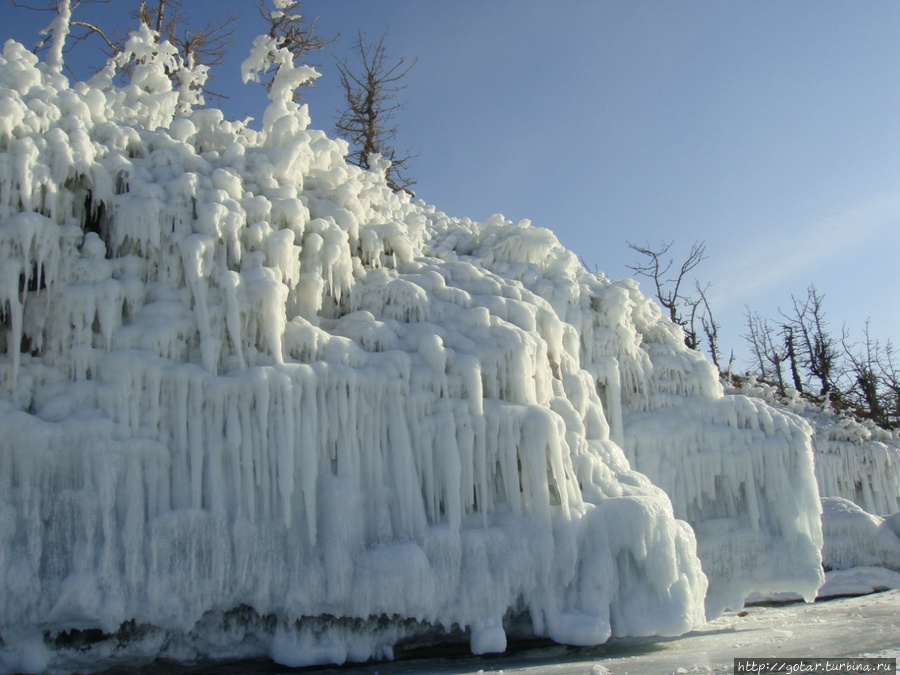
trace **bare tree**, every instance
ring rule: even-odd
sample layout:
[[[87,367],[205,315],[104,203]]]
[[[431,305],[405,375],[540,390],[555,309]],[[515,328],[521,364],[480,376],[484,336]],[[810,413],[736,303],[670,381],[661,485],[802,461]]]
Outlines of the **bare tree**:
[[[794,388],[802,392],[818,387],[820,396],[848,408],[856,415],[869,418],[879,425],[888,428],[900,425],[900,367],[894,347],[890,341],[884,345],[872,338],[869,321],[865,322],[862,341],[850,341],[850,332],[845,324],[839,337],[830,332],[824,310],[824,298],[812,284],[803,300],[792,296],[793,305],[791,313],[779,311],[784,321],[773,324],[747,309],[747,333],[743,336],[749,344],[761,376],[784,388],[783,365],[788,364]]]
[[[701,325],[705,335],[711,358],[718,371],[722,371],[719,359],[718,332],[718,326],[714,319],[712,311],[706,293],[709,287],[709,283],[701,287],[700,283],[695,281],[695,288],[699,298],[699,302],[702,306],[702,312],[700,316]]]
[[[752,313],[746,308],[746,319],[748,332],[743,336],[749,344],[758,364],[761,378],[774,382],[783,392],[784,388],[783,366],[786,356],[780,341],[776,337],[776,327],[771,324],[757,313]]]
[[[378,155],[390,161],[390,165],[386,170],[386,180],[392,189],[410,192],[408,188],[416,182],[406,176],[407,165],[412,155],[399,155],[394,144],[398,128],[392,124],[395,113],[403,107],[403,103],[397,102],[397,94],[406,87],[401,82],[415,64],[415,60],[408,64],[403,56],[394,62],[388,60],[385,44],[386,31],[374,45],[367,45],[361,30],[352,48],[360,61],[352,68],[346,59],[338,62],[341,83],[344,89],[346,105],[336,125],[337,133],[351,144],[352,151],[348,157],[350,162],[364,169],[372,168],[373,155]]]
[[[892,342],[888,340],[877,361],[880,378],[883,384],[885,391],[883,396],[885,417],[889,426],[896,426],[900,421],[900,365]]]
[[[682,295],[682,286],[688,274],[706,259],[705,250],[705,242],[694,242],[687,257],[679,267],[675,267],[675,260],[668,255],[674,242],[661,242],[658,249],[652,249],[648,243],[642,246],[626,241],[629,248],[644,256],[647,261],[627,266],[637,274],[651,279],[654,283],[657,300],[667,312],[671,320],[682,327],[685,332],[685,344],[692,349],[698,349],[699,339],[695,326],[698,308],[704,298],[696,299]]]
[[[796,347],[796,343],[794,326],[789,323],[781,326],[786,357],[787,357],[789,365],[794,388],[801,393],[804,391],[804,385],[800,370],[800,365]]]
[[[767,360],[765,354],[765,346],[761,335],[762,331],[760,329],[761,320],[758,313],[751,313],[750,308],[745,306],[745,315],[747,328],[748,332],[742,336],[747,342],[756,361],[755,364],[760,377],[765,378]]]
[[[849,367],[849,372],[852,382],[843,395],[858,409],[877,423],[885,426],[887,421],[882,403],[881,383],[879,362],[881,361],[880,344],[870,337],[870,323],[867,319],[863,332],[864,341],[860,344],[849,344],[847,338],[848,333],[845,329],[841,342]]]
[[[793,329],[801,350],[800,361],[812,377],[819,382],[821,397],[840,393],[835,384],[839,376],[839,359],[838,342],[829,331],[823,307],[824,297],[811,284],[803,301],[792,296],[793,306],[793,315],[784,315]]]
[[[221,64],[228,49],[234,40],[234,27],[238,19],[238,15],[230,14],[215,21],[210,21],[201,27],[191,27],[185,15],[183,0],[158,0],[153,6],[141,1],[139,19],[156,30],[162,39],[166,39],[175,46],[186,62],[190,56],[198,63],[213,67]]]

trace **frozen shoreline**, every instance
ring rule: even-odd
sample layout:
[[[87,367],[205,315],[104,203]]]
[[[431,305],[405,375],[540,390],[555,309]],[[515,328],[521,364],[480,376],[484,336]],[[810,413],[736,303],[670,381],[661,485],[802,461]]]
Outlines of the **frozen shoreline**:
[[[466,675],[478,673],[519,673],[534,675],[663,675],[683,673],[701,673],[711,675],[731,675],[735,657],[805,657],[828,658],[860,656],[900,657],[900,635],[895,626],[900,610],[900,589],[868,595],[820,601],[810,604],[799,603],[771,606],[750,606],[740,612],[730,612],[679,638],[617,639],[599,647],[574,649],[555,645],[501,656],[397,661],[329,670],[336,673],[358,675],[403,675],[428,672],[444,675]],[[279,672],[254,670],[257,675]]]
[[[454,646],[445,657],[399,659],[395,661],[297,670],[261,661],[246,661],[203,666],[185,666],[179,670],[167,670],[173,665],[152,665],[132,671],[134,675],[157,675],[163,672],[187,675],[277,675],[283,673],[333,673],[337,675],[414,675],[425,673],[440,675],[475,675],[481,673],[537,675],[677,675],[683,673],[699,673],[707,675],[731,675],[734,658],[810,657],[827,658],[871,656],[900,658],[900,634],[894,625],[900,612],[900,593],[899,589],[862,596],[823,600],[810,604],[801,603],[751,606],[740,612],[729,612],[684,636],[676,638],[631,638],[615,639],[601,646],[589,648],[574,648],[551,644],[514,648],[507,654],[476,657],[466,653],[465,645]]]

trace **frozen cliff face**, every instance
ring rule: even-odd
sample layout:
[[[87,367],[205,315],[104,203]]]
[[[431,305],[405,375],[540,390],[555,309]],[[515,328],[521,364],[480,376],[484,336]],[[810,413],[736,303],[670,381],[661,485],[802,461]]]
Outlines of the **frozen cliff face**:
[[[829,424],[818,428],[814,442],[815,450],[816,475],[821,496],[847,498],[873,514],[891,514],[900,510],[900,444],[896,436],[884,430],[845,419],[836,419],[832,417]]]
[[[689,522],[697,535],[698,551],[710,583],[706,606],[710,615],[741,606],[748,595],[793,590],[811,601],[823,581],[819,556],[822,544],[819,500],[812,459],[811,429],[801,418],[775,410],[758,399],[737,395],[723,396],[717,372],[700,354],[684,348],[681,330],[661,317],[658,307],[639,294],[634,283],[620,283],[613,310],[606,301],[600,304],[599,314],[616,317],[613,330],[591,333],[593,356],[590,366],[598,375],[607,410],[622,428],[617,434],[632,467],[646,475],[671,497],[676,516]],[[601,363],[615,365],[606,369],[596,367]]]
[[[226,120],[215,110],[184,111],[185,103],[160,83],[158,53],[133,43],[139,81],[116,89],[111,66],[90,84],[71,85],[16,43],[6,43],[0,63],[0,402],[0,666],[13,670],[86,670],[163,655],[181,660],[267,654],[289,666],[390,656],[396,642],[449,632],[468,635],[474,653],[504,650],[508,628],[575,644],[599,644],[613,635],[677,635],[702,622],[707,585],[688,518],[706,535],[700,557],[720,580],[726,563],[738,565],[736,534],[771,553],[740,558],[741,573],[804,592],[818,572],[818,515],[805,429],[759,405],[724,398],[715,374],[631,281],[615,282],[587,273],[549,231],[495,217],[482,224],[453,218],[387,189],[381,170],[361,171],[344,163],[346,145],[308,128],[309,116],[289,97],[293,86],[316,73],[294,66],[266,40],[258,40],[245,75],[272,61],[280,67],[260,132]],[[684,461],[690,479],[669,481],[670,463]],[[622,446],[652,474],[657,486],[630,466]]]
[[[900,510],[900,440],[896,431],[889,431],[879,427],[869,420],[856,419],[814,399],[802,396],[792,389],[781,395],[774,386],[751,379],[743,384],[741,390],[774,406],[802,416],[814,429],[813,443],[816,476],[821,497],[839,497],[853,502],[871,514],[892,514]]]
[[[710,584],[706,610],[713,615],[728,607],[739,607],[750,593],[776,593],[791,590],[812,601],[823,580],[820,563],[822,540],[818,492],[814,476],[809,427],[801,420],[775,411],[756,399],[730,395],[712,402],[691,396],[662,408],[630,413],[626,417],[626,453],[633,467],[649,476],[671,496],[677,517],[689,521],[698,538],[698,552]]]

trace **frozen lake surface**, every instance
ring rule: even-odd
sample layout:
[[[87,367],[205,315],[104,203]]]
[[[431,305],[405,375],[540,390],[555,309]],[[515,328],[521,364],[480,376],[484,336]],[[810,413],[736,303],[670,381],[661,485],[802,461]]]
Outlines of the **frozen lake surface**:
[[[866,596],[774,606],[752,606],[739,613],[731,612],[678,639],[632,639],[616,640],[597,648],[568,648],[556,645],[530,647],[505,655],[474,657],[459,651],[459,656],[421,659],[405,659],[368,665],[310,669],[298,671],[262,663],[233,664],[227,667],[183,669],[191,675],[271,675],[289,672],[350,674],[355,675],[407,675],[421,673],[444,675],[465,675],[479,673],[546,675],[672,675],[684,673],[731,674],[735,657],[806,657],[829,658],[853,656],[873,656],[896,657],[900,654],[900,589]],[[142,670],[142,675],[152,675],[163,672],[159,666]]]

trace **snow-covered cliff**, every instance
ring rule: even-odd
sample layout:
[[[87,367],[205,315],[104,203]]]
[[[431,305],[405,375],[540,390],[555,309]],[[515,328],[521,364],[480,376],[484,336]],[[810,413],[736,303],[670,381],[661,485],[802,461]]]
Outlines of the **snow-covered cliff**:
[[[807,426],[748,398],[724,396],[716,373],[634,284],[588,273],[548,230],[495,217],[483,223],[454,218],[387,188],[380,170],[365,172],[345,164],[346,145],[309,128],[306,110],[291,101],[292,86],[313,75],[259,40],[247,73],[272,54],[281,66],[260,131],[225,120],[217,110],[185,110],[160,73],[159,49],[137,35],[131,84],[117,89],[108,70],[89,83],[71,84],[14,42],[6,43],[0,62],[0,462],[0,657],[7,670],[86,670],[163,655],[180,659],[267,654],[290,666],[388,656],[400,640],[465,633],[475,653],[504,650],[509,629],[573,644],[599,644],[613,635],[677,635],[704,621],[708,574],[712,609],[740,601],[749,590],[793,590],[812,597],[821,581],[819,515]]]

